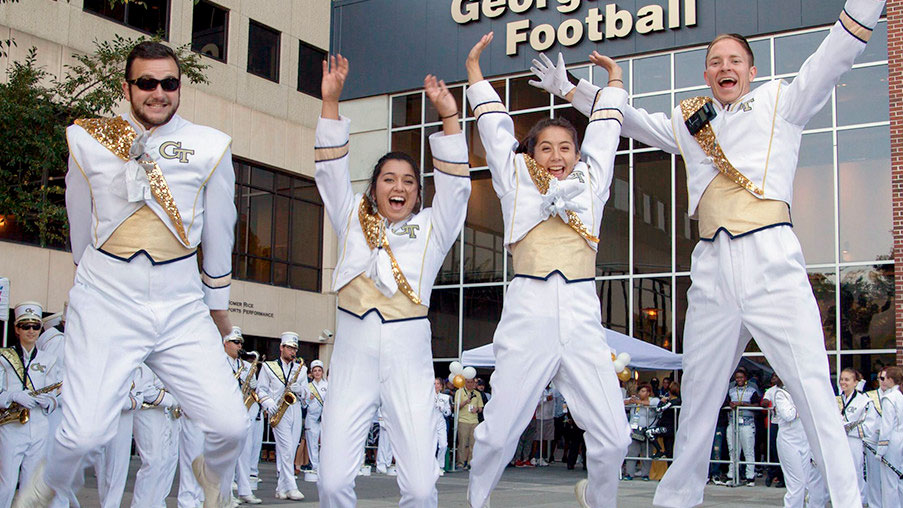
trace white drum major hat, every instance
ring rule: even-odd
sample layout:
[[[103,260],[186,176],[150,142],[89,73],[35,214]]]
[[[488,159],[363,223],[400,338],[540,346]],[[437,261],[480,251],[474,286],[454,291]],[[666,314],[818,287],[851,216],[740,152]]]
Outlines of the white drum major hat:
[[[281,345],[286,345],[298,348],[299,339],[299,335],[294,332],[283,332],[281,335]]]
[[[239,341],[244,342],[243,336],[240,327],[236,326],[233,326],[229,334],[223,337],[223,342],[232,341]]]
[[[14,311],[15,320],[14,323],[17,324],[21,322],[30,321],[36,322],[43,325],[42,314],[43,316],[43,308],[41,304],[33,301],[26,301],[28,302],[23,302],[15,306]]]
[[[323,362],[318,359],[314,360],[310,363],[310,368],[311,370],[316,367],[320,367],[321,369],[324,367]]]

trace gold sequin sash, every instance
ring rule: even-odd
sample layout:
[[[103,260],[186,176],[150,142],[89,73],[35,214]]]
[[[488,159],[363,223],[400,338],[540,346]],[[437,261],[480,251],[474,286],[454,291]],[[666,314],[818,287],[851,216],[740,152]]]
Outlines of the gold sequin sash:
[[[129,150],[137,134],[128,121],[120,117],[108,118],[78,119],[74,123],[85,129],[93,138],[119,158],[125,161],[129,161]],[[152,194],[156,202],[165,210],[176,230],[180,240],[186,247],[190,245],[181,216],[161,169],[155,161],[140,161],[139,163],[146,172]]]
[[[727,158],[718,142],[710,123],[707,123],[693,136],[707,157],[711,158],[716,169],[741,187],[759,196],[764,196],[764,190],[755,184],[733,166]],[[680,106],[685,121],[688,119],[706,104],[714,100],[709,97],[694,97],[681,101]]]
[[[549,189],[550,183],[553,177],[546,169],[541,166],[529,155],[523,154],[526,166],[532,181],[541,194],[545,195]],[[567,210],[568,221],[568,225],[578,233],[585,239],[597,244],[599,243],[599,238],[592,234],[579,217],[577,213],[571,210]]]
[[[378,212],[374,212],[366,197],[361,200],[358,213],[361,228],[368,245],[372,249],[384,248],[390,259],[394,278],[399,290],[403,292],[414,304],[421,304],[421,299],[410,285],[404,274],[401,270],[389,244],[386,234],[385,221]]]
[[[25,367],[16,351],[11,347],[9,348],[4,348],[0,349],[0,355],[10,364],[26,390],[34,390],[32,383],[25,370]],[[9,390],[11,387],[7,387]]]

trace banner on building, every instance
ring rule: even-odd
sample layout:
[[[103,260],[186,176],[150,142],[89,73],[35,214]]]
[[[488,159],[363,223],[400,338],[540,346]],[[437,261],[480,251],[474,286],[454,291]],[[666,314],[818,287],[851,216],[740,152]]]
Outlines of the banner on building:
[[[10,285],[9,279],[4,277],[0,277],[0,321],[8,321],[10,299],[9,295]]]

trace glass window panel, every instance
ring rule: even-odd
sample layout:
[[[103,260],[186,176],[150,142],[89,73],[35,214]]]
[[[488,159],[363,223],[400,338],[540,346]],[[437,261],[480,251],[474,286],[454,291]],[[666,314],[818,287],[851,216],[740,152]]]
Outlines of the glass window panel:
[[[841,317],[841,342],[843,350],[858,349],[896,349],[894,305],[894,268],[892,264],[875,266],[845,267],[841,269],[840,291]]]
[[[435,282],[437,286],[441,285],[460,284],[460,267],[461,245],[460,234],[457,239],[447,254],[440,269]],[[424,207],[430,207],[435,193],[434,180],[432,176],[424,178],[424,184],[423,197]]]
[[[416,160],[419,160],[421,153],[421,130],[419,127],[412,129],[392,132],[391,139],[392,150],[404,152],[412,157]]]
[[[479,134],[477,124],[475,121],[472,120],[465,123],[464,128],[465,135],[468,147],[470,167],[474,168],[483,167],[487,166],[485,149]]]
[[[125,22],[125,12],[127,7],[132,7],[125,3],[116,2],[113,6],[109,0],[84,0],[83,6],[84,10],[123,23]]]
[[[634,305],[633,312],[634,324],[633,337],[640,340],[671,350],[672,346],[672,299],[671,277],[662,278],[637,278],[633,280],[634,286]]]
[[[514,123],[515,136],[517,140],[522,141],[527,135],[530,129],[539,121],[550,116],[549,111],[544,111],[511,116]]]
[[[837,109],[837,126],[888,120],[889,104],[888,71],[887,66],[882,66],[854,69],[844,74],[836,87]]]
[[[679,105],[681,101],[690,98],[702,96],[712,96],[711,92],[709,88],[701,88],[703,89],[698,89],[680,92],[675,92],[674,103],[675,106]],[[669,109],[670,110],[664,111],[670,117],[673,110]]]
[[[700,49],[697,50],[674,53],[675,78],[675,88],[681,88],[705,85],[704,74],[706,66],[705,63],[706,49]]]
[[[283,263],[273,263],[273,278],[272,283],[276,285],[283,286],[288,286],[288,265]]]
[[[863,378],[866,382],[865,391],[874,390],[879,387],[878,374],[883,368],[896,365],[896,357],[895,353],[890,352],[886,353],[865,353],[841,354],[841,369],[853,368],[862,374]]]
[[[675,277],[675,288],[674,292],[676,323],[676,337],[673,351],[677,353],[684,353],[683,345],[686,323],[687,311],[689,307],[688,297],[687,296],[691,283],[690,277],[686,276]]]
[[[274,258],[280,260],[289,260],[290,230],[290,213],[291,199],[283,196],[276,196],[275,211],[275,221],[274,225],[275,229],[273,252]]]
[[[497,239],[504,239],[504,226],[501,211],[501,205],[491,184],[491,174],[487,171],[478,171],[471,174],[472,186],[464,228],[464,282],[490,282],[503,280],[503,268],[504,251]]]
[[[434,169],[431,147],[429,141],[429,137],[433,134],[440,131],[442,127],[438,125],[428,126],[424,127],[423,140],[424,154],[424,158],[421,166],[424,172],[432,172]]]
[[[267,259],[256,258],[248,257],[248,263],[247,274],[246,276],[247,280],[269,284],[271,281],[270,268],[271,270],[271,262]]]
[[[193,8],[191,49],[222,62],[226,61],[228,17],[228,10],[204,0],[197,1]]]
[[[670,93],[651,96],[639,97],[633,99],[633,106],[638,109],[644,109],[650,113],[662,112],[669,116],[672,111]],[[700,95],[699,93],[690,96]]]
[[[629,263],[629,161],[628,155],[620,155],[615,158],[614,173],[610,189],[610,196],[604,208],[596,264],[596,274],[600,276],[611,275],[623,275],[628,273]]]
[[[856,59],[855,63],[861,63],[888,60],[887,41],[887,21],[882,21],[877,24],[872,33],[871,37],[862,54]]]
[[[247,253],[248,227],[248,206],[250,189],[246,187],[240,186],[236,195],[238,202],[236,206],[238,214],[237,221],[236,249],[238,252]]]
[[[131,27],[143,32],[153,35],[162,32],[165,38],[168,31],[169,9],[169,0],[144,0],[143,5],[127,5],[126,14],[126,24]]]
[[[892,252],[891,190],[889,128],[883,126],[838,132],[839,190],[840,222],[840,261],[845,262],[890,259]]]
[[[661,151],[638,153],[634,155],[634,177],[635,181],[634,196],[634,273],[658,273],[671,271],[671,155]]]
[[[237,279],[246,279],[246,256],[241,256],[237,254],[233,254],[232,261],[233,277]]]
[[[269,191],[273,191],[274,179],[274,172],[258,167],[251,167],[250,185]]]
[[[469,350],[492,342],[493,336],[501,316],[503,301],[503,285],[465,288],[463,290],[464,307],[462,315],[463,319],[462,344],[463,350]]]
[[[321,252],[323,236],[322,231],[322,219],[323,207],[317,205],[293,199],[292,208],[292,229],[291,240],[292,248],[291,259],[293,263],[317,267],[321,267]]]
[[[291,279],[290,286],[294,289],[298,289],[310,291],[319,291],[321,286],[320,281],[320,270],[308,267],[292,266],[291,269]]]
[[[596,86],[603,87],[607,86],[609,75],[603,68],[597,67],[593,67],[593,79],[592,81]],[[622,75],[623,85],[625,90],[630,90],[630,71],[629,73],[630,60],[617,60],[616,62],[620,65],[623,71],[623,77]]]
[[[326,51],[306,43],[303,41],[299,41],[298,87],[298,91],[312,96],[321,99],[322,63],[327,55]]]
[[[809,263],[832,263],[835,259],[834,247],[835,243],[833,218],[834,214],[834,183],[833,142],[831,132],[808,134],[802,137],[798,166],[794,183],[792,214],[794,230],[800,241],[805,259]]]
[[[322,199],[313,179],[294,178],[294,198],[299,199],[322,205]]]
[[[292,187],[292,177],[286,174],[280,173],[275,173],[275,182],[276,192],[281,195],[291,197]]]
[[[828,33],[825,29],[820,31],[775,38],[774,42],[775,46],[775,70],[776,74],[796,73],[808,57],[815,52]]]
[[[833,126],[833,118],[834,106],[833,101],[829,99],[825,105],[806,123],[805,128],[806,130],[814,129],[829,128]]]
[[[757,69],[757,77],[764,77],[772,75],[771,56],[771,47],[770,38],[751,42],[750,45],[754,55],[754,62]]]
[[[434,289],[430,297],[429,317],[432,339],[432,354],[434,358],[458,358],[460,354],[458,346],[459,328],[459,314],[460,306],[459,295],[461,290],[456,288],[448,289]]]
[[[809,269],[808,272],[809,281],[819,309],[822,326],[824,334],[825,346],[827,350],[836,350],[837,346],[836,339],[836,274],[834,270],[829,270]]]
[[[528,81],[536,79],[534,75],[517,78],[509,80],[510,91],[509,98],[510,102],[509,109],[511,111],[530,109],[541,107],[548,107],[550,104],[550,94],[538,88],[529,85]]]
[[[420,124],[421,119],[422,95],[421,91],[417,93],[393,97],[392,100],[392,127],[401,127]]]
[[[249,199],[249,209],[248,213],[249,219],[249,232],[247,252],[252,255],[263,257],[270,257],[272,253],[272,235],[273,195],[260,192],[255,192]]]
[[[430,100],[425,100],[425,123],[429,123],[436,122],[441,120],[437,111]],[[448,87],[449,91],[455,99],[459,109],[459,119],[462,115],[463,95],[463,86],[457,86],[455,87]]]
[[[281,36],[280,32],[250,19],[249,28],[248,57],[247,72],[275,82],[279,82],[279,70],[280,42]]]
[[[670,89],[671,85],[671,71],[670,54],[667,54],[658,56],[634,59],[633,62],[633,88],[632,93],[637,94]]]
[[[609,279],[605,280],[597,280],[596,285],[601,308],[601,315],[602,325],[607,328],[625,334],[629,334],[628,324],[629,306],[629,287],[630,281],[627,279]]]
[[[235,178],[236,184],[247,184],[248,180],[249,170],[248,165],[238,160],[233,160],[233,165],[235,173]]]
[[[690,271],[692,252],[699,240],[698,221],[690,219],[688,209],[689,203],[686,170],[682,156],[675,156],[675,198],[676,230],[675,234],[676,244],[676,271],[685,272]]]

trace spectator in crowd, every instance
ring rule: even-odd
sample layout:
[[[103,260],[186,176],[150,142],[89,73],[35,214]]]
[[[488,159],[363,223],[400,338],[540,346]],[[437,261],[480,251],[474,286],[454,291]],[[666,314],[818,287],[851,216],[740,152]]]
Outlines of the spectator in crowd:
[[[465,387],[457,390],[455,400],[458,410],[457,453],[456,461],[458,469],[469,469],[472,452],[474,430],[479,422],[478,415],[483,409],[483,402],[482,397],[476,389],[476,379],[465,380]]]
[[[637,390],[638,384],[635,379],[631,378],[626,381],[623,388],[624,394],[625,399],[633,397],[637,395]]]
[[[729,405],[732,411],[729,416],[727,439],[731,462],[728,473],[728,478],[733,480],[735,472],[739,477],[739,471],[734,471],[734,464],[739,462],[741,451],[746,462],[754,462],[755,458],[754,450],[756,426],[754,411],[745,408],[759,405],[760,399],[757,389],[748,383],[748,374],[745,369],[739,368],[734,375],[735,386],[729,389],[728,394],[730,400]],[[746,486],[755,486],[755,467],[751,464],[746,464]]]
[[[492,395],[486,392],[486,384],[482,378],[476,378],[476,389],[478,393],[482,400],[483,407],[485,407]],[[482,410],[477,413],[479,423],[484,420],[484,416]]]
[[[565,448],[567,454],[563,456],[562,460],[565,461],[569,470],[573,470],[577,464],[578,457],[582,457],[583,466],[583,470],[587,470],[586,463],[586,448],[584,438],[584,431],[578,426],[569,412],[565,403],[564,412],[565,419],[564,424]]]
[[[772,454],[766,458],[768,462],[780,462],[780,456],[777,444],[777,436],[779,428],[778,424],[769,411],[766,415],[766,425],[768,429],[768,448]],[[783,471],[779,465],[776,466],[770,466],[766,467],[766,471],[765,484],[767,488],[773,485],[778,488],[785,488]],[[776,373],[771,376],[771,387],[778,386],[779,379]]]
[[[548,462],[553,463],[556,449],[559,442],[563,443],[562,461],[566,461],[568,449],[567,442],[564,438],[565,402],[564,398],[558,389],[553,386],[552,391],[554,398],[553,418],[554,420],[554,438],[551,442],[551,445],[549,453]]]
[[[709,468],[709,481],[714,484],[719,485],[727,485],[727,481],[724,475],[724,464],[715,462],[724,458],[723,453],[725,445],[728,423],[728,417],[729,411],[727,407],[730,401],[729,396],[726,396],[718,415],[713,440],[713,444],[710,458],[711,460]]]
[[[515,467],[534,467],[533,462],[531,464],[533,444],[535,432],[535,422],[536,415],[535,413],[522,433],[519,439],[512,462]]]
[[[673,380],[670,376],[667,376],[662,379],[660,391],[657,395],[663,398],[668,398],[671,392],[670,388],[670,384],[671,384]]]
[[[554,394],[550,385],[544,389],[536,410],[536,432],[534,436],[534,449],[535,465],[543,467],[549,465],[548,457],[552,441],[555,439],[554,418]]]
[[[652,409],[659,403],[660,399],[651,397],[653,391],[651,385],[647,383],[641,383],[636,395],[625,400],[625,405],[631,406],[629,413],[629,421],[632,441],[628,448],[627,457],[648,457],[649,446],[644,432],[652,420],[654,411]],[[649,480],[649,473],[651,466],[651,460],[645,460],[629,459],[625,461],[625,469],[624,480],[632,480],[635,475],[645,480]]]
[[[652,377],[649,382],[652,389],[651,397],[661,397],[660,384],[659,379],[656,377]]]
[[[681,405],[680,392],[680,385],[677,381],[671,382],[670,378],[664,378],[663,383],[663,388],[667,381],[668,391],[667,395],[663,396],[659,405],[664,408],[660,417],[659,425],[665,428],[666,432],[661,436],[664,444],[664,449],[662,453],[656,455],[652,458],[669,457],[673,457],[673,448],[679,410],[676,406]]]

